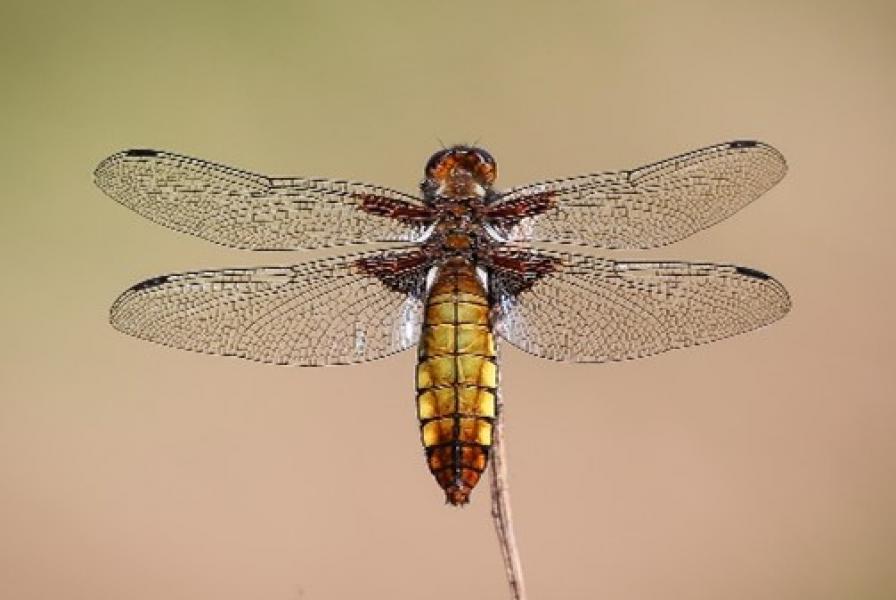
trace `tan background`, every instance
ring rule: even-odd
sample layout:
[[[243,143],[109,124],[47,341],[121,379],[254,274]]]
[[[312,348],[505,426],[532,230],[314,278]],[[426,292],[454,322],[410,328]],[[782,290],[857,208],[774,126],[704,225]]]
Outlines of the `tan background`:
[[[446,507],[422,460],[413,410],[413,352],[356,368],[289,369],[174,351],[121,336],[106,325],[107,306],[121,290],[143,278],[172,271],[296,261],[300,255],[261,255],[225,249],[163,229],[114,204],[91,184],[91,169],[105,155],[128,146],[165,148],[271,174],[344,177],[412,190],[437,142],[479,141],[499,159],[503,186],[591,171],[632,167],[719,141],[758,138],[780,147],[792,166],[784,182],[747,210],[688,241],[640,256],[739,263],[769,271],[789,286],[796,308],[785,320],[755,334],[636,362],[601,366],[554,364],[506,350],[503,374],[517,528],[533,599],[880,599],[896,597],[896,448],[893,183],[896,170],[896,14],[891,3],[665,3],[633,9],[628,2],[487,3],[455,2],[230,4],[218,1],[187,8],[160,2],[78,2],[39,7],[5,1],[0,9],[0,216],[3,281],[0,361],[0,597],[14,599],[184,599],[503,598],[506,592],[483,487],[463,511]]]

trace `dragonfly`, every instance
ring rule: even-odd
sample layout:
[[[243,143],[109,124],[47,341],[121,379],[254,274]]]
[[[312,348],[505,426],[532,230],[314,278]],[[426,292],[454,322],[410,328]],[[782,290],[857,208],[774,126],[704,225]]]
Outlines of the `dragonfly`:
[[[282,365],[316,366],[357,364],[417,347],[416,409],[426,464],[451,505],[465,504],[487,466],[499,411],[497,339],[548,360],[593,363],[633,359],[722,339],[770,324],[788,313],[792,303],[783,284],[757,269],[723,264],[612,259],[568,250],[576,246],[600,250],[645,249],[671,244],[726,219],[775,185],[786,174],[786,159],[774,148],[758,141],[733,141],[700,149],[634,169],[549,180],[501,191],[495,187],[497,163],[486,149],[465,144],[441,148],[427,160],[417,195],[375,185],[319,178],[271,177],[160,150],[130,149],[107,157],[95,170],[95,184],[111,198],[156,223],[228,247],[261,251],[303,250],[360,246],[350,253],[280,266],[210,270],[163,275],[137,283],[114,300],[109,321],[119,331],[170,347]]]

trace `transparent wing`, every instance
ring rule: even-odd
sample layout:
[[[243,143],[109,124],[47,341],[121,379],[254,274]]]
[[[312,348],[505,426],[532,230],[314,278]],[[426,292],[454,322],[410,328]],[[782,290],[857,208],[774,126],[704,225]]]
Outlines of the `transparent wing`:
[[[273,178],[242,171],[217,164],[166,152],[150,150],[128,150],[111,156],[100,163],[95,172],[95,183],[110,197],[154,222],[229,247],[259,250],[307,249],[352,244],[417,240],[425,229],[426,223],[419,219],[424,210],[422,204],[411,196],[376,186],[323,179]],[[418,217],[404,220],[364,211],[365,197],[375,197],[380,205],[386,202],[395,213]]]
[[[732,215],[780,181],[786,172],[786,163],[782,155],[772,147],[759,142],[739,141],[712,146],[630,171],[588,175],[518,187],[503,194],[492,209],[499,214],[515,213],[526,218],[494,223],[498,231],[510,241],[528,241],[570,243],[602,248],[641,249],[666,245],[687,237]],[[526,204],[534,205],[536,210],[530,211]]]
[[[379,251],[308,262],[292,266],[209,271],[162,276],[142,282],[123,293],[111,307],[111,324],[124,333],[173,347],[206,353],[235,356],[263,362],[311,366],[354,363],[376,359],[414,346],[419,336],[427,265],[415,260],[414,250],[397,250],[388,252]],[[369,265],[389,266],[389,276],[378,277]]]
[[[581,255],[551,252],[532,252],[525,260],[533,264],[552,265],[541,269],[544,275],[526,276],[512,270],[493,268],[490,279],[491,290],[496,303],[497,333],[512,344],[529,353],[553,360],[584,362],[600,362],[636,358],[725,338],[769,324],[785,315],[791,306],[788,294],[780,283],[763,273],[742,267],[678,262],[621,262]]]

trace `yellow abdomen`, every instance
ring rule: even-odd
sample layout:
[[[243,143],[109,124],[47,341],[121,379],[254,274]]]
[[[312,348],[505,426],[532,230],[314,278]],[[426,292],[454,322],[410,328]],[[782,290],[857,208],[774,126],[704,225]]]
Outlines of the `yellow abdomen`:
[[[461,258],[453,258],[440,268],[427,300],[425,318],[420,342],[417,372],[417,404],[423,442],[429,467],[451,504],[464,504],[486,467],[496,412],[497,371],[495,342],[491,327],[486,291],[476,275],[474,266]]]

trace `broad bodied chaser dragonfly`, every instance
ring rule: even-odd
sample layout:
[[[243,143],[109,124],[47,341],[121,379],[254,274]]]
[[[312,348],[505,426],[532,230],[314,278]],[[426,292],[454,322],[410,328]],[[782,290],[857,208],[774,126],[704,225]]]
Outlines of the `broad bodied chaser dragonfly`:
[[[190,272],[149,278],[125,291],[111,306],[111,324],[124,333],[176,348],[284,365],[317,366],[363,363],[417,346],[416,404],[427,465],[452,505],[465,504],[487,465],[497,414],[498,367],[496,337],[534,356],[558,361],[599,362],[632,359],[725,338],[769,324],[787,313],[791,304],[785,288],[772,277],[751,268],[706,263],[625,261],[545,248],[545,244],[570,244],[602,249],[646,249],[673,243],[727,218],[776,184],[786,174],[786,161],[776,149],[757,141],[737,141],[704,148],[636,169],[579,176],[496,190],[496,160],[483,148],[459,145],[439,150],[427,161],[418,196],[377,186],[318,178],[273,178],[159,150],[126,150],[102,160],[95,173],[96,184],[113,199],[158,224],[225,246],[253,250],[301,250],[380,243],[380,248],[290,265]]]

